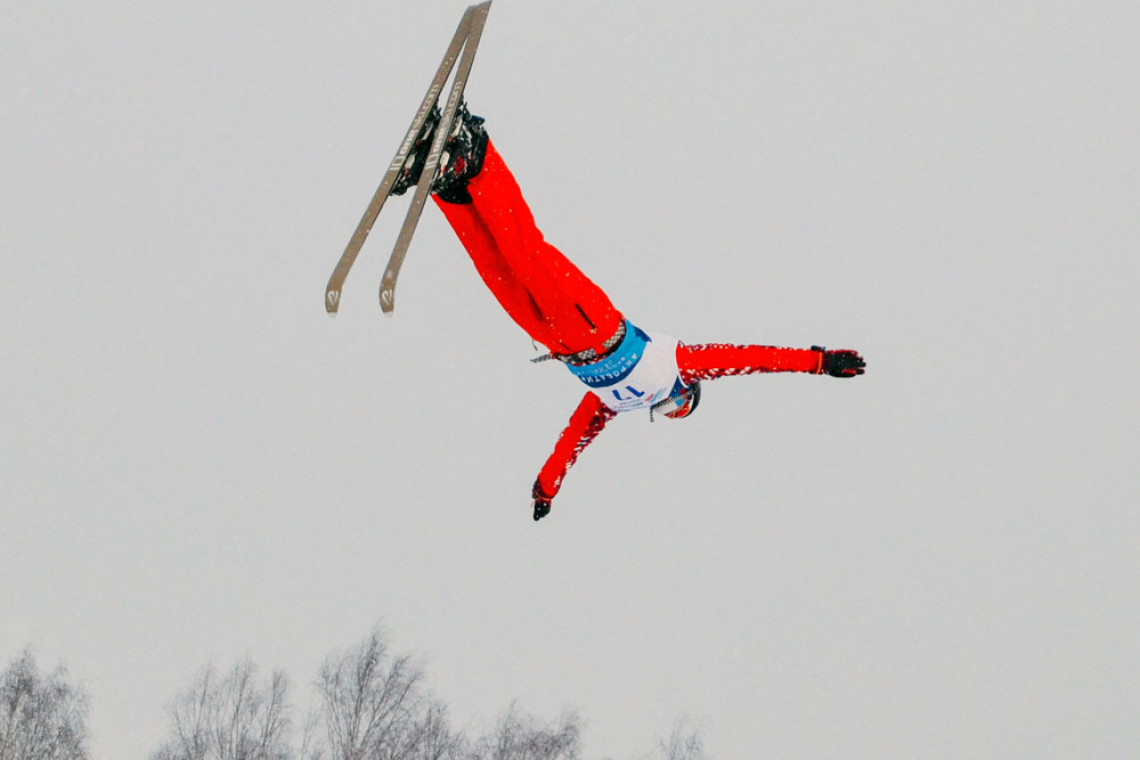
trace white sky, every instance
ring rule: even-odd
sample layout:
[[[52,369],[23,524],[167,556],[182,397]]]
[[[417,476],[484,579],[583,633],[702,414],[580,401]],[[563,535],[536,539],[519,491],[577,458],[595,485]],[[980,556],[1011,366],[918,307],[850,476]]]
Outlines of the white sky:
[[[495,2],[467,95],[521,182],[543,230],[640,325],[684,339],[858,348],[870,372],[855,382],[803,376],[732,378],[707,385],[699,414],[679,424],[620,417],[579,461],[547,521],[531,522],[528,490],[582,389],[558,366],[531,367],[531,343],[499,310],[436,209],[428,209],[402,274],[395,319],[382,318],[375,294],[404,203],[387,208],[348,283],[339,319],[326,318],[324,284],[410,119],[464,5],[417,1],[85,3],[0,3],[0,661],[32,644],[44,668],[63,659],[92,692],[96,758],[146,758],[166,733],[165,703],[210,657],[225,665],[242,655],[288,671],[302,693],[329,649],[354,643],[382,620],[399,648],[425,656],[431,682],[461,725],[492,717],[511,701],[545,716],[576,705],[587,719],[587,757],[633,758],[684,713],[705,721],[715,758],[1130,758],[1140,743],[1140,606],[1137,361],[1140,15],[1135,2]]]

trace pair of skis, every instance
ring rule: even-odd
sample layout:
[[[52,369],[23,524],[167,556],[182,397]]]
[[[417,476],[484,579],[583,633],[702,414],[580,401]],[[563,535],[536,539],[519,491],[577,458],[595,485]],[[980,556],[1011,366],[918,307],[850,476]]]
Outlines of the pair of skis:
[[[335,317],[338,311],[344,282],[412,150],[416,139],[433,107],[437,105],[441,92],[458,59],[458,67],[437,127],[424,168],[380,285],[379,300],[383,313],[391,315],[394,309],[394,293],[398,276],[416,227],[440,167],[441,155],[453,126],[491,4],[490,0],[467,8],[415,117],[406,135],[333,272],[326,287],[325,308],[329,315]]]

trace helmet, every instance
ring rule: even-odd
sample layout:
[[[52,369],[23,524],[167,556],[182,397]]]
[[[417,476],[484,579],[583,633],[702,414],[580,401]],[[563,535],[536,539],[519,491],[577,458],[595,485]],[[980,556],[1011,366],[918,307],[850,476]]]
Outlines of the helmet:
[[[683,386],[676,390],[667,398],[651,406],[651,420],[654,412],[659,412],[672,419],[679,419],[689,416],[698,406],[701,394],[699,381],[689,386]]]

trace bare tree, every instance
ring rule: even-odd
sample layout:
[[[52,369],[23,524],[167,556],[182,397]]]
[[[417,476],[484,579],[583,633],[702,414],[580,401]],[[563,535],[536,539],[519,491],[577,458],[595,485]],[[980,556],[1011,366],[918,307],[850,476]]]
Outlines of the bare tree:
[[[67,670],[61,666],[52,673],[45,676],[40,673],[30,652],[26,651],[10,664],[0,677],[0,760],[88,760],[86,717],[88,710],[87,696],[81,688],[71,686],[67,681]]]
[[[392,656],[384,633],[376,628],[355,647],[331,652],[323,662],[314,685],[316,699],[302,726],[299,752],[288,742],[291,725],[288,682],[280,670],[263,683],[258,680],[256,666],[247,658],[222,677],[212,665],[206,667],[191,685],[169,704],[170,738],[149,760],[402,760],[580,760],[582,723],[577,711],[566,711],[555,721],[543,721],[511,705],[488,732],[474,739],[451,727],[447,707],[427,693],[423,668],[408,655]],[[683,718],[646,758],[657,760],[704,760],[703,731]],[[0,752],[0,760],[88,760],[86,755],[13,755]]]
[[[494,730],[475,742],[469,754],[469,760],[577,760],[580,752],[581,720],[576,712],[566,712],[554,723],[545,724],[534,717],[520,712],[513,704],[500,718]]]
[[[462,739],[448,727],[446,709],[426,695],[423,685],[424,675],[421,667],[408,655],[390,656],[387,638],[379,629],[375,629],[356,647],[344,652],[332,652],[321,667],[316,685],[321,701],[316,720],[309,725],[322,725],[324,737],[308,734],[303,760],[446,760],[456,755]]]
[[[669,737],[659,743],[659,757],[663,760],[704,760],[703,731],[701,725],[695,725],[688,719],[683,718],[676,721]]]
[[[426,706],[410,724],[406,735],[397,748],[384,753],[377,750],[376,756],[399,758],[403,760],[466,760],[466,740],[462,733],[450,729],[447,707],[441,702],[427,699]],[[299,760],[329,760],[343,756],[343,749],[331,749],[326,736],[320,736],[325,720],[323,714],[325,707],[310,712],[303,732]]]
[[[227,675],[220,677],[212,664],[206,667],[189,688],[179,693],[169,706],[171,738],[151,756],[151,760],[291,760],[294,754],[288,740],[290,725],[287,679],[282,671],[274,671],[265,683],[258,682],[256,665],[248,658],[237,663]]]
[[[429,700],[426,707],[419,716],[413,728],[415,739],[412,743],[413,750],[409,760],[463,760],[466,750],[466,741],[462,733],[451,730],[447,708],[441,701]]]

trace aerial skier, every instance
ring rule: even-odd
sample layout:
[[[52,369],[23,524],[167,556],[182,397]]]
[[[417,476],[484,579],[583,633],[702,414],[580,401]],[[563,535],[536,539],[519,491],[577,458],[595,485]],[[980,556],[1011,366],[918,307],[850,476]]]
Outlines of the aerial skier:
[[[508,315],[534,340],[550,352],[541,359],[557,360],[588,387],[532,487],[533,519],[546,517],[567,473],[582,452],[617,414],[639,410],[677,420],[691,415],[701,400],[701,382],[727,376],[761,373],[794,372],[848,378],[864,374],[865,361],[853,350],[799,349],[756,345],[686,344],[667,336],[642,330],[617,310],[603,291],[543,237],[513,175],[490,140],[482,118],[471,115],[463,103],[443,151],[439,173],[431,186],[432,196],[467,251],[481,277]],[[400,195],[418,183],[441,116],[434,109],[423,127],[392,191]]]

